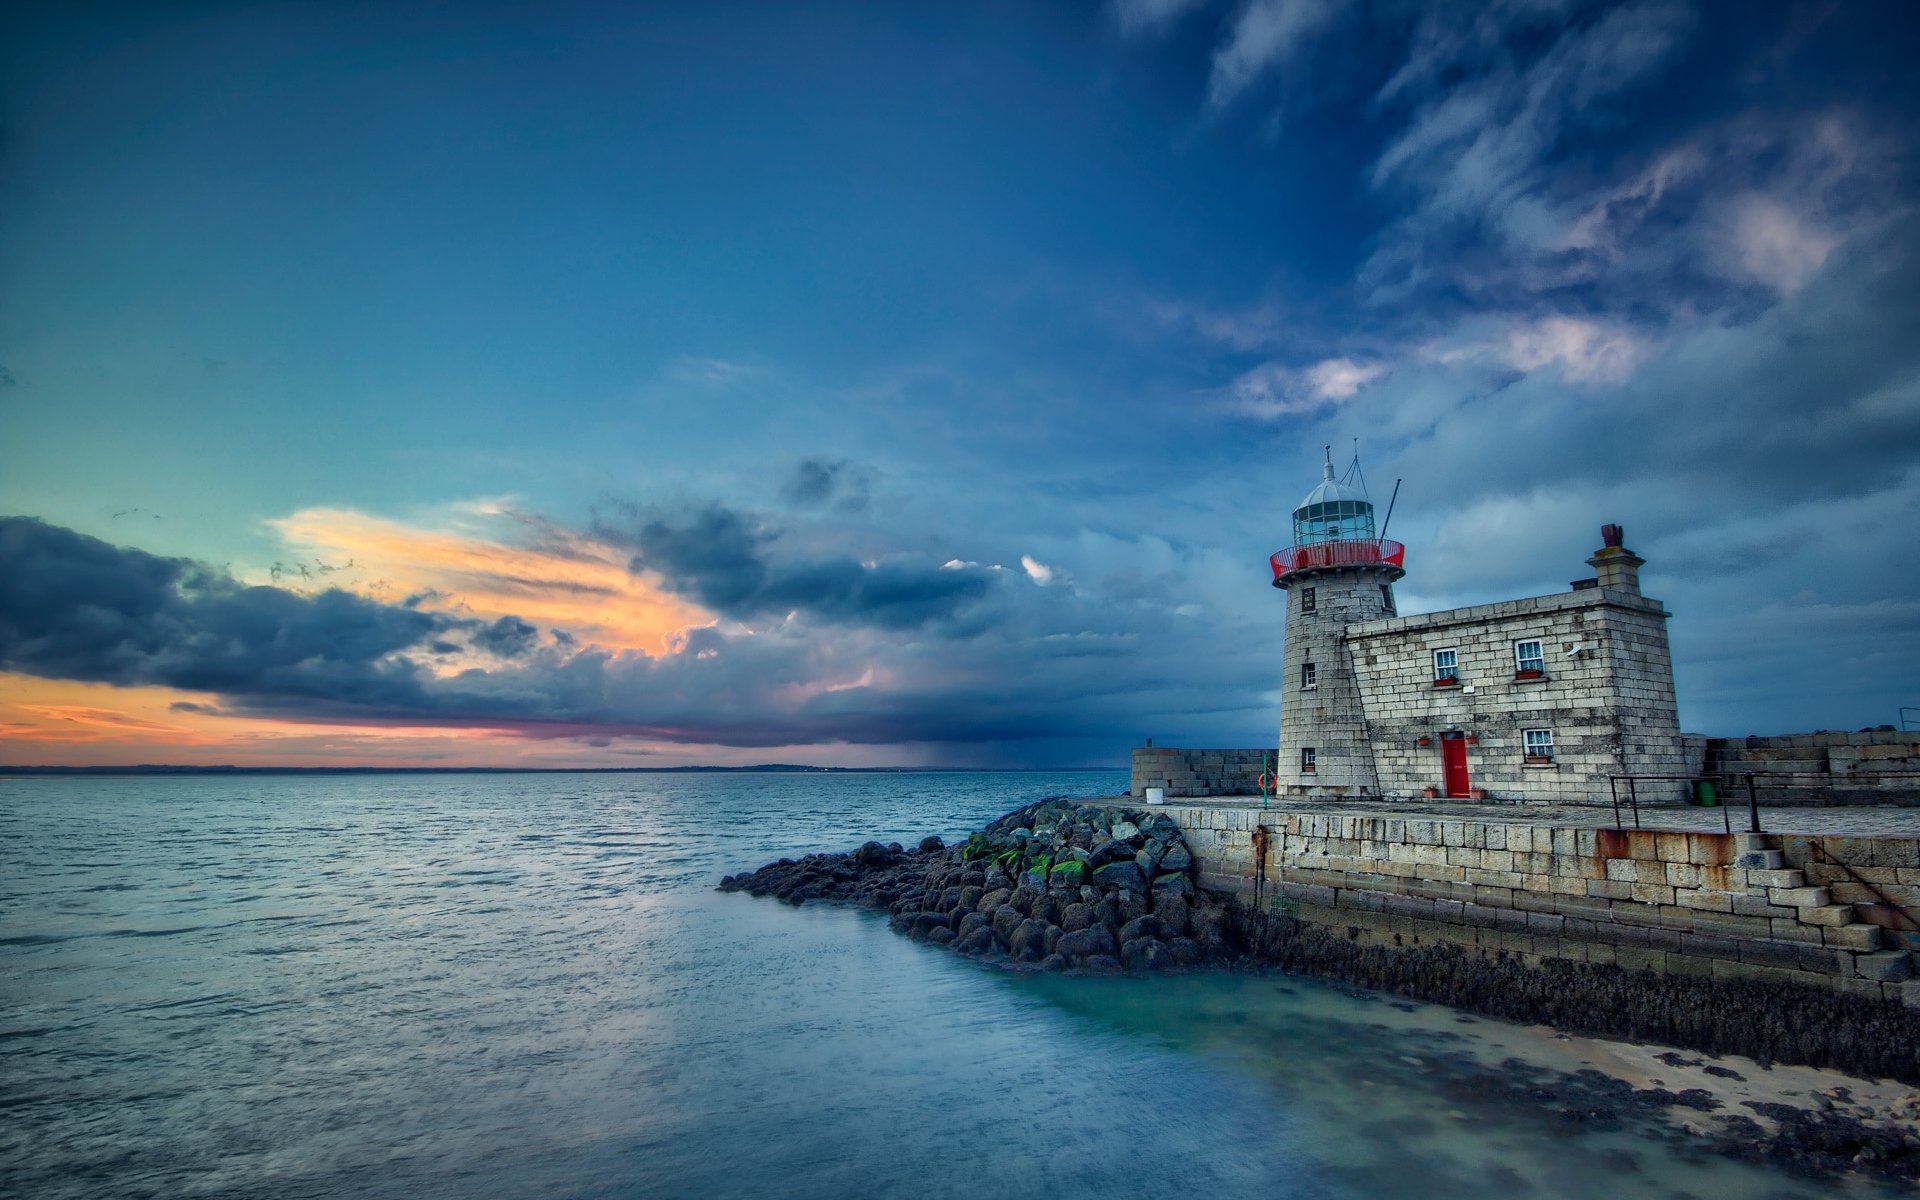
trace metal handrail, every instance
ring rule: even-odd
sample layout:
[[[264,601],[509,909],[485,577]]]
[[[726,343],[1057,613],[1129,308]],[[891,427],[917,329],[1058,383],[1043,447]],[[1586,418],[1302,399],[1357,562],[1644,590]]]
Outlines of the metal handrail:
[[[1637,782],[1693,782],[1705,777],[1697,774],[1674,775],[1670,774],[1618,774],[1608,776],[1616,829],[1624,828],[1621,818],[1618,783],[1623,780],[1628,783],[1628,797],[1636,830],[1642,827],[1637,797]],[[1725,805],[1721,803],[1723,822],[1730,834],[1730,819],[1727,815]],[[1754,832],[1759,832],[1757,810],[1753,814]]]
[[[1404,569],[1405,546],[1401,543],[1381,538],[1343,539],[1285,547],[1270,556],[1270,563],[1276,580],[1298,571],[1347,566],[1378,565]]]

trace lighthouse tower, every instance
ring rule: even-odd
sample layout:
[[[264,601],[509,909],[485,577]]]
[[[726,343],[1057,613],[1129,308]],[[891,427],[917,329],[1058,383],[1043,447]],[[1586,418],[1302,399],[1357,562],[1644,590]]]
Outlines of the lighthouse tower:
[[[1322,480],[1293,511],[1293,544],[1271,555],[1273,585],[1286,593],[1283,692],[1276,790],[1283,795],[1379,795],[1379,784],[1353,661],[1344,637],[1347,625],[1394,614],[1393,583],[1404,575],[1404,546],[1378,538],[1373,507],[1363,489],[1337,479],[1329,450]]]

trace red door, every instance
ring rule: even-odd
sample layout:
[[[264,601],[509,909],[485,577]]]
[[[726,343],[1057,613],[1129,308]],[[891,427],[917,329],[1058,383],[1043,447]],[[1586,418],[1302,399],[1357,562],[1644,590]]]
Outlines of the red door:
[[[1467,744],[1462,734],[1448,734],[1443,736],[1441,741],[1443,764],[1444,793],[1448,797],[1464,798],[1469,796],[1469,781],[1467,765]]]

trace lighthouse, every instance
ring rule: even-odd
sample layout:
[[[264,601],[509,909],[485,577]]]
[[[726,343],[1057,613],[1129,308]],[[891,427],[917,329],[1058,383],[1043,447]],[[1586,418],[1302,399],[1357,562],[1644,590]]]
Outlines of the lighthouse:
[[[1293,510],[1293,544],[1271,555],[1273,586],[1285,592],[1284,679],[1275,791],[1283,794],[1379,795],[1380,788],[1355,664],[1347,646],[1347,626],[1395,615],[1392,584],[1404,575],[1404,546],[1378,537],[1373,507],[1363,487],[1337,479],[1329,450],[1322,479]]]

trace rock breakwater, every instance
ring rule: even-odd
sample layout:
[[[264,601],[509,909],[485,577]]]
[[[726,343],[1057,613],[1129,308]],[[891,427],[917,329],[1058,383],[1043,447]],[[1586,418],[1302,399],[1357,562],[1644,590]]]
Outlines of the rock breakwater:
[[[1055,970],[1109,973],[1168,970],[1224,962],[1235,957],[1233,913],[1194,887],[1194,857],[1174,821],[1161,814],[1052,800],[1033,803],[1000,818],[955,847],[930,836],[913,849],[870,842],[849,853],[783,859],[750,873],[724,878],[719,888],[788,901],[829,900],[889,909],[895,931],[983,960]]]

